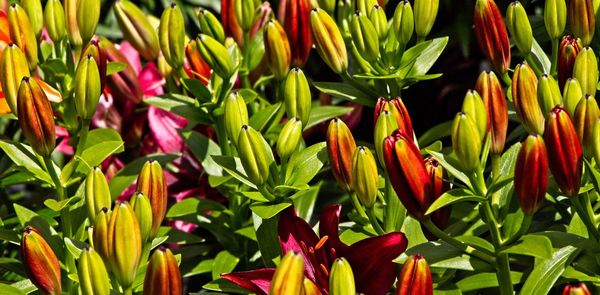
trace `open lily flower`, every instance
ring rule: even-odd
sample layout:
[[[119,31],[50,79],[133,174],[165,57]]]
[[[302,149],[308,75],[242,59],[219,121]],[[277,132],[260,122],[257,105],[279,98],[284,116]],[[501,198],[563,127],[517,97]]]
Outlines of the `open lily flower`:
[[[310,225],[304,220],[296,215],[291,208],[284,211],[280,216],[278,233],[281,247],[284,255],[290,251],[301,254],[304,258],[305,276],[315,284],[323,294],[329,294],[329,270],[331,265],[336,258],[343,257],[347,259],[352,267],[356,283],[357,292],[367,294],[380,295],[389,291],[395,279],[396,273],[396,264],[392,261],[407,249],[407,240],[404,234],[400,232],[395,232],[380,236],[368,238],[347,246],[340,240],[338,228],[340,219],[341,205],[328,206],[321,214],[319,229],[320,235],[315,234]],[[267,294],[274,269],[259,269],[250,271],[226,274],[221,276],[252,292],[259,294]]]

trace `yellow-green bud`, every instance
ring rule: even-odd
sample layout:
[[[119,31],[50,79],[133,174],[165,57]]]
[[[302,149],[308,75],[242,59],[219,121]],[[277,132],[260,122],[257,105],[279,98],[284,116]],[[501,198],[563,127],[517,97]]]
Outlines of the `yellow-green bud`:
[[[367,16],[357,11],[357,13],[353,15],[350,28],[353,42],[362,58],[370,62],[375,61],[379,55],[379,40],[377,36],[377,32],[371,21]]]
[[[284,85],[284,100],[285,110],[288,118],[297,118],[302,121],[302,126],[307,126],[311,109],[311,95],[308,82],[302,70],[298,68],[292,68],[289,72]]]
[[[29,70],[33,70],[37,66],[38,60],[38,52],[37,39],[32,27],[30,20],[25,11],[22,7],[16,4],[12,4],[8,9],[8,28],[11,40],[20,48],[22,49],[25,54],[29,66]]]
[[[592,150],[596,163],[600,163],[600,119],[598,119],[594,124],[594,126],[592,132]]]
[[[78,273],[80,287],[83,295],[90,295],[109,294],[111,287],[107,269],[100,255],[90,247],[86,247],[82,252],[79,258]]]
[[[233,5],[234,14],[236,18],[238,23],[244,32],[249,32],[254,22],[255,17],[257,8],[256,4],[254,0],[233,0]]]
[[[269,68],[274,75],[279,80],[283,80],[288,73],[291,62],[291,50],[289,41],[283,27],[275,20],[270,20],[263,29],[263,35],[265,51],[265,57]]]
[[[234,68],[233,60],[226,47],[218,41],[213,38],[209,36],[204,34],[200,34],[197,38],[197,45],[200,52],[204,60],[217,75],[227,80],[233,74]]]
[[[108,248],[110,267],[115,277],[121,286],[125,289],[131,287],[135,279],[138,266],[140,261],[142,249],[142,243],[139,224],[132,208],[127,202],[117,202],[110,216],[107,235],[109,248]]]
[[[388,110],[384,110],[379,116],[376,123],[374,136],[375,140],[374,144],[376,153],[379,161],[382,167],[385,167],[385,162],[383,153],[383,149],[384,143],[386,138],[392,134],[398,128],[398,124],[396,119],[392,113]]]
[[[77,68],[73,83],[75,83],[74,88],[75,105],[78,115],[83,119],[91,119],[95,112],[101,95],[101,84],[99,70],[96,62],[92,56],[88,55],[87,57],[81,60]]]
[[[348,59],[346,47],[341,33],[334,20],[323,10],[317,8],[312,10],[310,15],[311,23],[311,28],[316,48],[318,53],[325,62],[335,73],[340,74],[346,71],[348,67]]]
[[[143,243],[147,241],[151,238],[152,226],[152,208],[149,200],[143,192],[137,192],[131,197],[130,202],[132,207],[134,211],[140,227],[140,232]]]
[[[372,208],[377,199],[378,187],[378,177],[376,161],[370,150],[364,146],[360,146],[355,151],[353,156],[352,181],[352,187],[356,193],[358,198],[366,208]]]
[[[175,69],[179,69],[183,66],[184,58],[185,34],[185,26],[182,12],[175,3],[171,3],[164,11],[161,17],[159,28],[159,43],[164,57],[168,64]]]
[[[336,6],[336,0],[317,0],[318,6],[319,8],[324,10],[325,11],[330,14],[333,14],[335,10]]]
[[[600,110],[594,97],[590,95],[586,95],[578,104],[573,117],[573,121],[577,134],[582,145],[585,156],[589,157],[593,156],[593,147],[595,139],[594,138],[593,129],[596,122],[600,116]]]
[[[225,101],[224,108],[225,128],[228,136],[233,143],[236,144],[242,126],[247,125],[249,120],[247,108],[246,103],[243,97],[237,92],[232,92]]]
[[[31,23],[31,26],[36,36],[39,37],[42,31],[43,25],[44,25],[43,21],[44,21],[43,17],[44,17],[42,9],[42,5],[40,0],[21,0],[21,5],[24,9],[28,16]]]
[[[110,192],[106,178],[102,171],[99,167],[93,167],[87,176],[85,184],[85,200],[90,221],[93,223],[95,219],[97,214],[104,208],[110,207],[112,201]]]
[[[521,53],[524,55],[530,54],[533,42],[533,35],[530,23],[526,12],[524,8],[519,1],[515,1],[510,4],[508,8],[506,17],[507,27],[510,33],[512,39]]]
[[[544,74],[540,79],[538,85],[538,101],[541,109],[544,115],[548,116],[553,108],[557,105],[562,104],[562,99],[560,90],[557,81],[551,76]]]
[[[567,12],[566,4],[565,0],[546,0],[545,4],[544,15],[544,21],[547,32],[551,39],[559,39],[562,35],[565,29],[566,24]]]
[[[212,37],[221,43],[225,42],[225,36],[224,29],[219,20],[215,15],[208,10],[200,8],[198,12],[198,20],[200,24],[200,29],[202,33]]]
[[[400,2],[396,8],[393,18],[392,25],[397,41],[401,44],[407,44],[412,37],[414,30],[414,17],[412,7],[409,1],[405,0]]]
[[[378,5],[378,1],[376,0],[356,0],[356,11],[358,11],[362,14],[368,17],[369,16],[371,12],[371,8],[376,5]]]
[[[70,43],[72,47],[81,47],[83,43],[78,26],[77,21],[78,0],[64,0],[64,10],[66,25],[66,32],[68,36]]]
[[[435,20],[437,16],[439,5],[439,0],[415,0],[414,5],[415,30],[417,35],[420,39],[424,39],[428,35],[432,28],[434,24]]]
[[[378,5],[374,5],[371,9],[369,14],[369,18],[371,21],[374,27],[380,42],[384,42],[387,36],[389,27],[388,26],[388,21],[383,8]]]
[[[269,290],[269,294],[276,295],[300,295],[304,294],[303,290],[304,280],[304,264],[302,255],[296,254],[292,251],[289,251],[283,258],[277,268],[272,278]]]
[[[242,165],[249,180],[258,187],[264,184],[269,179],[269,169],[274,160],[271,149],[270,148],[260,133],[247,125],[242,126],[242,127],[238,137],[237,147]]]
[[[77,24],[83,44],[87,44],[91,40],[94,35],[99,21],[101,9],[101,0],[78,0],[77,15]]]
[[[566,81],[563,92],[564,104],[570,115],[573,116],[575,112],[577,105],[583,96],[583,92],[579,83],[577,79],[573,78],[570,78]]]
[[[333,263],[331,270],[329,281],[329,295],[339,295],[356,294],[355,283],[353,272],[351,267],[348,261],[344,258],[337,258]]]
[[[64,9],[62,5],[60,0],[48,0],[45,7],[44,14],[44,21],[48,34],[53,41],[57,43],[65,37],[67,32],[66,29],[66,22],[65,18]]]
[[[3,93],[6,99],[8,105],[14,115],[18,115],[18,110],[17,97],[20,84],[23,77],[29,77],[30,73],[25,55],[17,45],[13,44],[9,44],[4,50],[0,62],[0,81]]]
[[[576,58],[575,63],[573,70],[573,77],[577,79],[581,86],[583,93],[586,94],[595,95],[599,77],[598,62],[596,56],[594,52],[590,47],[586,47],[578,54]]]
[[[469,90],[465,96],[462,107],[462,112],[467,114],[473,121],[476,125],[481,139],[485,138],[488,130],[488,121],[486,109],[485,105],[481,97],[477,92],[473,90]]]
[[[465,172],[474,171],[479,164],[480,160],[479,158],[482,147],[482,140],[476,124],[471,117],[462,112],[457,114],[453,122],[451,135],[453,151],[461,164]]]
[[[155,60],[158,56],[160,51],[158,38],[156,30],[150,23],[145,14],[133,3],[127,0],[118,0],[114,5],[115,15],[120,29],[123,33],[123,35],[140,54],[147,60]]]
[[[277,142],[277,152],[281,159],[285,159],[289,158],[298,148],[301,142],[302,138],[302,123],[299,119],[295,118],[290,118],[283,127],[279,135]]]

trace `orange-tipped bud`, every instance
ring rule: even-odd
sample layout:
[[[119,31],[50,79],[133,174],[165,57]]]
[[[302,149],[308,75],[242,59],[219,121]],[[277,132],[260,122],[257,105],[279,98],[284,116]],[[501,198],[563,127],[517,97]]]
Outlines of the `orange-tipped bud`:
[[[326,139],[329,158],[333,174],[341,187],[348,191],[351,191],[352,163],[353,154],[356,149],[356,144],[351,132],[345,123],[341,120],[336,118],[331,121],[328,128]]]
[[[510,62],[511,57],[510,52],[510,45],[504,20],[500,11],[494,0],[477,0],[474,13],[474,26],[477,39],[482,51],[491,62],[495,70],[502,74],[507,72]]]
[[[162,168],[159,162],[151,160],[145,163],[137,179],[137,184],[136,191],[143,193],[150,201],[152,209],[152,228],[149,239],[155,237],[166,213],[167,203],[167,189],[166,180],[164,176]]]
[[[144,280],[144,295],[179,295],[183,294],[182,280],[178,264],[173,253],[167,248],[161,247],[152,254],[150,259]]]
[[[543,139],[540,135],[534,134],[530,134],[522,144],[515,164],[514,181],[515,192],[517,195],[521,208],[525,214],[532,215],[540,208],[547,190],[548,184],[548,157],[546,147]]]
[[[538,79],[530,66],[524,63],[517,65],[512,81],[512,94],[516,112],[526,130],[532,133],[543,134],[544,130],[544,116],[537,100],[537,89]]]
[[[51,104],[46,95],[35,79],[24,77],[19,88],[18,97],[18,107],[19,111],[18,116],[20,125],[24,135],[27,139],[34,150],[42,156],[49,156],[55,148],[55,125],[53,112]]]
[[[62,294],[61,277],[61,271],[58,259],[53,250],[39,232],[31,226],[26,226],[23,232],[20,251],[25,268],[32,283],[42,292],[46,294]]]
[[[398,278],[398,284],[396,292],[396,295],[433,295],[433,283],[428,263],[423,256],[418,254],[408,258],[401,271]]]
[[[503,88],[500,83],[496,75],[493,72],[485,71],[480,74],[475,87],[476,90],[481,96],[486,109],[487,114],[489,131],[491,132],[491,152],[495,154],[500,154],[503,152],[505,144],[508,125],[508,112],[507,103]]]

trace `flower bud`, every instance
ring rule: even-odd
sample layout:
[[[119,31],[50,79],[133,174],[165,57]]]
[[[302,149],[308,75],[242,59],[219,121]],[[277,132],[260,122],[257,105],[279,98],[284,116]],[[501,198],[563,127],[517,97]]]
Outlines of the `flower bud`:
[[[474,18],[474,24],[476,36],[481,49],[484,54],[491,62],[495,70],[502,74],[506,73],[510,64],[511,55],[510,54],[510,45],[506,28],[503,18],[496,3],[492,0],[477,0],[475,5]]]
[[[263,137],[259,132],[244,124],[242,127],[238,137],[237,146],[241,162],[244,169],[249,180],[257,186],[263,185],[269,178],[269,168],[274,161],[272,152],[266,143]]]
[[[39,37],[42,32],[43,25],[43,14],[42,5],[40,0],[21,0],[20,4],[23,8],[29,18],[31,25],[33,31],[36,36],[36,38]]]
[[[225,33],[223,27],[217,18],[213,13],[206,9],[200,8],[197,15],[200,26],[200,29],[202,33],[207,35],[215,39],[221,43],[224,43],[225,39]]]
[[[570,115],[574,115],[577,105],[583,96],[583,92],[579,83],[576,78],[569,78],[566,82],[564,88],[563,94],[565,107],[568,111]]]
[[[221,3],[221,21],[226,37],[232,37],[241,48],[244,44],[243,35],[243,31],[239,24],[235,15],[234,6],[234,0],[222,0]]]
[[[592,146],[592,150],[596,163],[600,163],[600,119],[598,119],[594,124],[592,131],[593,132],[592,137],[593,137]]]
[[[149,61],[154,60],[158,57],[160,49],[158,37],[156,31],[149,21],[144,13],[133,3],[127,0],[118,0],[114,5],[114,10],[118,25],[123,34],[124,38],[129,41],[134,48],[140,53],[143,58]]]
[[[152,207],[148,198],[144,193],[138,192],[133,195],[130,200],[131,205],[133,209],[139,224],[142,243],[149,241],[154,237],[151,235],[153,222],[152,213]]]
[[[38,52],[37,39],[28,16],[23,8],[17,4],[11,4],[8,9],[8,28],[11,40],[20,48],[22,49],[26,57],[29,66],[29,70],[32,70],[36,68],[38,61]]]
[[[119,284],[125,289],[131,286],[135,279],[138,266],[140,261],[142,249],[142,243],[139,224],[132,208],[127,202],[117,202],[110,216],[107,233],[109,260],[111,270]]]
[[[588,46],[593,38],[595,29],[595,11],[593,5],[592,0],[570,0],[568,4],[568,14],[567,19],[571,32],[577,37],[581,39],[584,46]]]
[[[193,77],[200,80],[203,84],[207,85],[211,75],[211,70],[202,57],[198,48],[198,43],[194,40],[190,40],[185,47],[185,53],[187,61]]]
[[[384,158],[383,149],[384,143],[386,138],[391,135],[394,131],[398,129],[397,121],[389,110],[384,110],[378,117],[376,122],[374,134],[375,142],[374,141],[375,150],[377,154],[379,162],[385,168],[385,162]]]
[[[407,44],[412,37],[414,30],[414,19],[412,7],[409,1],[405,0],[399,3],[396,8],[393,18],[392,23],[392,27],[396,36],[396,38],[400,44]]]
[[[337,295],[356,294],[356,286],[352,269],[347,259],[343,258],[338,258],[333,262],[329,279],[329,294],[333,295]]]
[[[431,30],[434,24],[435,20],[437,16],[439,5],[439,0],[415,0],[414,6],[415,31],[418,38],[425,39]]]
[[[49,156],[55,148],[55,127],[54,116],[51,104],[46,95],[35,79],[24,77],[19,88],[18,97],[18,107],[19,111],[18,115],[19,123],[24,135],[27,139],[35,152],[44,157]]]
[[[515,164],[514,181],[515,192],[517,195],[521,208],[525,214],[532,215],[539,209],[544,199],[548,186],[548,157],[544,141],[540,135],[534,134],[530,134],[522,144]]]
[[[348,67],[348,60],[346,47],[341,33],[334,20],[324,11],[318,8],[316,8],[311,11],[310,18],[311,28],[316,48],[318,53],[325,62],[335,73],[340,74],[346,71]]]
[[[22,78],[30,76],[28,65],[25,55],[17,45],[13,44],[9,44],[3,51],[0,61],[0,76],[1,88],[9,107],[14,115],[18,115],[18,108],[17,97]]]
[[[573,76],[573,69],[575,62],[577,56],[582,49],[582,44],[580,38],[574,38],[570,36],[565,36],[562,40],[559,47],[558,58],[558,63],[557,68],[559,84],[560,88],[563,89],[567,79]]]
[[[322,294],[321,291],[318,286],[309,279],[305,277],[303,281],[304,295],[320,295]]]
[[[295,117],[302,121],[302,126],[307,126],[311,109],[311,96],[309,84],[302,70],[298,68],[292,68],[289,72],[285,81],[284,88],[284,100],[285,110],[288,117],[289,118]]]
[[[173,2],[166,8],[162,14],[158,30],[159,32],[159,44],[164,57],[168,64],[175,69],[179,69],[183,66],[185,39],[185,26],[182,12],[177,5]]]
[[[431,193],[431,185],[430,178],[419,150],[411,138],[401,131],[397,130],[385,140],[383,152],[387,171],[395,191],[401,202],[412,216],[418,220],[422,220],[425,213],[433,201]]]
[[[481,97],[477,92],[473,90],[469,90],[465,96],[462,107],[462,112],[467,114],[473,121],[476,125],[479,132],[479,136],[482,140],[486,137],[488,129],[488,119],[487,115],[486,108]]]
[[[567,285],[564,287],[562,295],[590,295],[592,294],[584,283],[577,283],[579,284]]]
[[[548,115],[555,106],[562,104],[562,98],[560,90],[558,84],[555,79],[551,76],[544,74],[539,81],[538,86],[538,102],[543,114]]]
[[[531,48],[533,43],[533,35],[530,23],[526,12],[524,8],[519,1],[515,1],[510,4],[507,11],[507,26],[510,33],[513,41],[516,45],[521,53],[526,56],[531,52]]]
[[[254,22],[255,14],[257,8],[254,0],[233,0],[233,10],[238,23],[244,32],[249,32]]]
[[[247,125],[249,120],[248,115],[246,104],[243,97],[237,92],[232,92],[225,101],[224,107],[225,127],[228,136],[233,143],[237,145],[237,140],[242,126]]]
[[[584,94],[588,94],[595,95],[599,77],[598,62],[593,50],[589,47],[586,47],[577,55],[574,66],[573,71],[573,77],[577,79],[580,84]]]
[[[480,162],[480,155],[482,147],[482,140],[477,125],[473,119],[462,112],[457,114],[453,122],[451,134],[453,150],[462,167],[465,172],[475,171]]]
[[[99,21],[101,10],[101,1],[97,0],[77,0],[78,5],[77,10],[77,24],[82,40],[82,44],[86,44],[91,40],[95,33]]]
[[[593,129],[596,122],[600,116],[600,110],[596,101],[592,95],[586,95],[578,104],[573,117],[574,125],[580,141],[583,145],[583,149],[586,157],[592,156],[593,152],[592,144],[594,140]]]
[[[125,63],[127,66],[124,70],[114,73],[107,77],[107,84],[113,96],[118,99],[128,100],[138,104],[143,98],[143,93],[137,74],[125,56],[111,42],[104,38],[102,38],[100,42],[100,48],[104,48],[106,51],[106,56],[108,61]]]
[[[580,141],[578,137],[572,121],[566,110],[561,106],[557,106],[552,111],[546,123],[546,130],[544,134],[544,139],[547,146],[549,162],[551,171],[558,186],[564,195],[568,197],[573,197],[577,196],[581,182],[583,162],[583,156]]]
[[[564,0],[548,0],[545,2],[544,17],[544,21],[547,32],[551,39],[559,39],[565,30],[567,14],[566,1]]]
[[[80,62],[77,68],[73,82],[75,84],[74,89],[75,105],[78,115],[83,119],[91,119],[95,112],[101,95],[101,81],[98,66],[92,55],[89,55]]]
[[[54,252],[38,230],[30,226],[26,226],[23,232],[20,251],[23,260],[23,264],[30,280],[40,291],[46,294],[62,294],[61,277],[61,271],[59,262]]]
[[[356,149],[356,144],[351,132],[345,123],[338,118],[331,120],[327,132],[326,139],[330,165],[333,173],[339,185],[347,191],[352,191],[352,161],[353,155]]]
[[[81,56],[80,61],[84,60],[87,56],[91,55],[96,63],[98,70],[100,78],[100,88],[102,92],[106,83],[106,79],[107,75],[106,76],[107,64],[107,56],[105,48],[96,40],[91,40],[84,49]]]
[[[94,248],[108,265],[111,254],[110,249],[110,244],[112,241],[108,240],[109,222],[111,213],[107,207],[103,207],[97,214],[94,222],[92,243]]]
[[[360,13],[358,10],[357,13],[353,15],[351,23],[351,28],[352,40],[362,58],[370,62],[374,62],[378,58],[379,54],[379,40],[377,37],[377,33],[374,26],[367,16]]]
[[[290,157],[298,148],[302,140],[302,123],[299,119],[295,118],[291,118],[283,127],[279,135],[277,142],[277,152],[280,158],[286,159]]]
[[[172,253],[168,248],[161,247],[154,251],[150,259],[144,280],[144,295],[179,295],[183,294],[183,288],[182,279],[177,261]]]
[[[517,65],[512,81],[512,96],[516,112],[526,130],[531,133],[543,134],[544,130],[544,116],[537,100],[537,88],[538,80],[533,71],[526,63]]]
[[[67,32],[65,15],[63,7],[60,0],[48,0],[45,7],[44,12],[44,22],[46,29],[47,33],[54,43],[57,43],[65,37]]]
[[[213,70],[216,74],[222,78],[227,79],[233,74],[234,70],[234,66],[232,58],[229,53],[226,47],[208,35],[200,34],[196,40],[198,48],[204,60]]]
[[[356,11],[360,11],[360,13],[364,15],[369,16],[371,12],[371,8],[376,5],[378,4],[377,0],[356,0]]]
[[[375,121],[374,124],[375,126],[379,116],[383,111],[388,110],[390,113],[396,120],[398,128],[403,132],[410,138],[412,138],[414,133],[410,116],[401,98],[399,97],[388,101],[384,98],[379,98],[379,99],[375,107],[375,112],[374,117]]]
[[[107,269],[100,255],[90,247],[86,247],[82,252],[79,258],[78,273],[81,290],[83,295],[108,294],[110,293],[111,286]]]
[[[491,133],[491,152],[494,154],[501,154],[504,149],[508,124],[508,109],[503,87],[495,74],[489,71],[485,71],[480,74],[475,87],[476,91],[481,95],[486,110],[488,121],[488,127]]]
[[[370,9],[369,18],[374,27],[380,42],[385,42],[389,30],[388,25],[388,21],[383,8],[376,4]]]
[[[353,155],[353,163],[351,181],[352,179],[352,187],[356,193],[357,197],[366,208],[372,208],[377,199],[378,187],[378,175],[376,162],[370,150],[364,146],[360,146],[355,151]]]
[[[323,10],[327,13],[331,15],[333,14],[336,7],[336,0],[317,0],[318,8]]]
[[[167,192],[167,186],[165,177],[161,166],[159,162],[151,160],[144,164],[137,179],[136,191],[144,194],[149,199],[152,209],[152,229],[149,237],[151,238],[155,237],[166,213],[168,193]]]
[[[263,35],[265,50],[265,57],[270,70],[278,80],[284,79],[288,73],[291,62],[291,51],[289,42],[286,34],[281,25],[275,20],[270,20],[266,25],[263,31],[264,37]]]
[[[414,294],[433,295],[433,283],[429,266],[427,262],[423,256],[417,254],[409,257],[405,263],[398,277],[398,287],[396,291],[396,295],[410,295]]]
[[[449,182],[444,179],[447,179],[447,174],[442,165],[434,158],[429,156],[424,161],[425,165],[431,184],[431,193],[433,200],[437,199],[443,194],[449,190],[450,188]],[[431,214],[432,221],[440,228],[445,228],[447,224],[450,217],[451,211],[451,206],[447,206],[437,210]]]
[[[85,184],[85,200],[90,221],[93,223],[95,219],[97,214],[104,208],[110,207],[112,200],[107,180],[99,167],[93,167],[87,176]]]
[[[291,47],[292,65],[296,67],[301,67],[305,65],[310,53],[311,48],[313,44],[312,35],[309,24],[310,20],[310,15],[311,5],[310,0],[289,0],[287,1],[280,1],[280,4],[278,16],[279,21],[282,23],[288,38]]]
[[[270,284],[269,294],[278,295],[300,295],[304,294],[303,290],[304,280],[304,264],[302,255],[289,251],[283,258],[276,269]]]

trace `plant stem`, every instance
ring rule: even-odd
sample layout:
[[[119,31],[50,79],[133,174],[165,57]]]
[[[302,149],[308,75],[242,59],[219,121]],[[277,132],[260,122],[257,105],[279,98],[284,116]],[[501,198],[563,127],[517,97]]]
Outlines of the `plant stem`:
[[[387,232],[391,232],[396,231],[403,220],[405,216],[406,211],[401,204],[397,196],[396,196],[389,177],[386,176],[385,181],[385,197],[386,205],[384,211],[384,227]]]
[[[597,229],[595,225],[595,218],[588,208],[589,203],[587,199],[583,199],[583,194],[578,196],[572,197],[570,198],[572,205],[574,209],[577,213],[584,223],[590,236],[593,236],[596,241],[600,241],[600,234]]]
[[[529,53],[525,58],[525,59],[530,67],[533,69],[536,74],[536,76],[540,76],[544,74],[545,74],[539,67],[538,65],[533,58],[534,57],[533,54]]]
[[[496,181],[500,178],[501,168],[501,156],[498,154],[492,154],[491,157],[492,179],[492,183],[496,183]],[[492,194],[491,199],[492,204],[493,208],[497,209],[500,208],[500,195],[499,191],[497,191]]]
[[[553,39],[551,40],[552,44],[551,71],[550,70],[551,75],[555,75],[557,71],[558,54],[559,48],[559,39]]]
[[[366,217],[367,219],[367,215],[365,211],[359,201],[355,193],[350,193],[351,199],[354,206],[357,211],[362,217]]]
[[[507,72],[503,74],[502,74],[501,78],[502,80],[506,85],[506,86],[510,87],[512,85],[512,81],[508,74],[508,72]]]
[[[131,287],[127,287],[129,288],[124,288],[123,295],[132,295],[133,293],[133,288]]]
[[[365,86],[359,82],[358,82],[350,75],[348,71],[347,71],[342,74],[343,79],[348,82],[348,83],[362,92],[369,95],[373,97],[377,97],[379,95],[372,90]]]
[[[500,294],[505,295],[511,295],[514,293],[513,286],[510,274],[510,266],[508,256],[508,254],[500,252],[503,244],[501,233],[500,233],[497,220],[493,212],[491,203],[487,201],[481,204],[484,209],[485,220],[489,227],[496,252],[497,270],[497,277],[499,284]]]
[[[369,208],[366,213],[367,213],[368,218],[372,226],[378,235],[382,235],[386,233],[385,232],[379,223],[375,214],[375,210],[373,206],[372,208]]]
[[[242,86],[245,88],[252,88],[251,86],[251,82],[249,78],[250,69],[249,54],[249,49],[248,51],[250,41],[250,37],[248,32],[244,32],[244,36],[243,57],[243,63],[245,70],[241,72],[242,80],[241,78]]]

